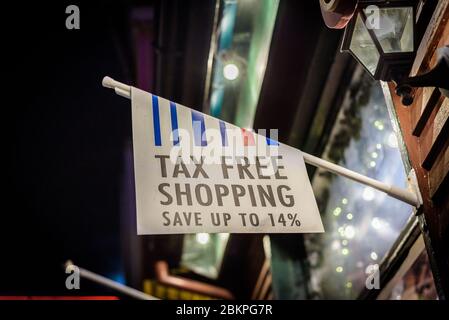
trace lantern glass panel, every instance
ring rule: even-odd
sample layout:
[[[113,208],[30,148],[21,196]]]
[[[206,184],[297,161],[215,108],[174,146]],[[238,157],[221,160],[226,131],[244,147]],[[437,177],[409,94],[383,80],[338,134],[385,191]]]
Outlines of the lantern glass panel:
[[[351,51],[369,71],[373,76],[378,65],[379,57],[379,53],[362,19],[360,14],[359,14],[356,21],[352,35],[351,43],[349,47]]]
[[[369,20],[375,19],[376,16],[373,14],[369,17],[370,11],[366,9],[364,11],[368,18],[369,24],[373,31],[384,52],[384,53],[413,52],[413,11],[412,7],[396,7],[392,8],[383,8],[379,9],[378,22]]]

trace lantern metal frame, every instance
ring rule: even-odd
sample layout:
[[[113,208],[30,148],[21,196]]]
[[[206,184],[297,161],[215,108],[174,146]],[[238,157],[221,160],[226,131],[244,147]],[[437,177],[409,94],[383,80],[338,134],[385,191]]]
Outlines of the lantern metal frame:
[[[399,82],[402,78],[406,77],[416,53],[416,4],[409,1],[386,1],[382,2],[376,1],[362,1],[364,2],[359,2],[350,23],[346,26],[341,47],[341,52],[349,52],[364,69],[376,80],[391,81]],[[413,30],[412,29],[413,45],[413,51],[405,52],[393,52],[385,53],[373,29],[366,27],[367,16],[364,11],[370,5],[376,6],[380,9],[387,8],[412,8]],[[365,27],[379,54],[379,58],[374,75],[350,48],[350,46],[357,19],[359,14],[365,26]]]

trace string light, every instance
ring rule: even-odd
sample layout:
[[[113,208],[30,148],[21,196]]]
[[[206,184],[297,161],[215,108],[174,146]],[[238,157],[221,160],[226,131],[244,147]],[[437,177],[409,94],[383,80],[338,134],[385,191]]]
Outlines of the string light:
[[[200,233],[196,234],[196,241],[201,244],[204,245],[208,243],[210,237],[208,233]]]
[[[382,223],[380,219],[376,217],[374,217],[371,222],[371,226],[375,229],[380,229],[382,225]]]
[[[384,128],[384,126],[382,122],[383,121],[377,120],[374,122],[374,126],[379,130],[382,131]]]
[[[344,236],[349,239],[350,239],[354,238],[355,234],[355,228],[352,226],[347,226],[344,230]]]
[[[373,200],[375,196],[374,191],[371,187],[365,187],[363,192],[362,196],[365,201],[371,201]]]
[[[342,210],[340,207],[336,207],[333,212],[334,216],[339,216]]]
[[[398,146],[398,142],[396,137],[393,131],[392,133],[390,133],[387,139],[387,144],[392,148],[397,148]]]
[[[340,249],[340,242],[337,240],[335,240],[333,241],[331,246],[333,250],[337,250]]]
[[[239,75],[239,69],[236,64],[232,63],[229,63],[225,65],[223,69],[223,74],[226,79],[231,81],[237,79]]]

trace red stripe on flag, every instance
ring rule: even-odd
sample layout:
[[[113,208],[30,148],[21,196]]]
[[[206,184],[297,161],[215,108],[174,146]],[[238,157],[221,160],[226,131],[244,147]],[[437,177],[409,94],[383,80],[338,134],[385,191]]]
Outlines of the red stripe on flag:
[[[247,130],[241,127],[242,133],[243,138],[244,146],[254,146],[255,144],[255,142],[254,137],[252,132]]]

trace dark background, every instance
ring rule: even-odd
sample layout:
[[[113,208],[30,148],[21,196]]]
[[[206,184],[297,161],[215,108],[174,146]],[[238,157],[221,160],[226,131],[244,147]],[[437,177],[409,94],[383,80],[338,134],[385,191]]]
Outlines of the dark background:
[[[131,135],[129,101],[100,86],[104,75],[125,80],[130,78],[129,69],[130,53],[127,47],[126,28],[126,6],[123,1],[93,2],[78,2],[81,14],[81,30],[69,30],[65,29],[65,9],[69,2],[15,2],[2,5],[2,52],[3,78],[2,115],[4,144],[3,187],[0,257],[0,295],[71,294],[65,288],[65,275],[62,265],[68,257],[79,265],[120,281],[123,270],[120,254],[119,219],[120,197],[120,181],[123,169],[123,144]],[[82,289],[87,293],[108,293],[103,289],[87,283]]]

